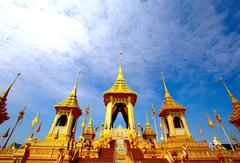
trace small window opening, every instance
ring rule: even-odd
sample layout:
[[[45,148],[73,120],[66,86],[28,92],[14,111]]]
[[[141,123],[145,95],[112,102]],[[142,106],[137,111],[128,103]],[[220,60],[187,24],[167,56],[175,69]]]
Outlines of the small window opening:
[[[175,117],[174,118],[174,127],[177,128],[183,128],[183,125],[181,119],[177,116]]]
[[[63,114],[65,115],[61,115],[58,120],[56,124],[56,126],[65,126],[67,122],[67,115]]]

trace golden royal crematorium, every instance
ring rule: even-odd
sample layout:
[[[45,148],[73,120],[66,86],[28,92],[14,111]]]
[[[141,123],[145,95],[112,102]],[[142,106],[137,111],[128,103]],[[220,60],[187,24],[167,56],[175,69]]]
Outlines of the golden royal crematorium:
[[[83,120],[81,126],[83,130],[79,139],[75,134],[78,127],[76,125],[79,118],[82,114],[82,110],[78,103],[77,96],[78,79],[68,97],[64,100],[55,105],[56,114],[48,133],[44,140],[39,140],[31,134],[19,148],[16,148],[14,143],[7,146],[8,141],[14,129],[11,130],[10,134],[4,135],[6,139],[4,139],[3,145],[0,150],[0,162],[7,163],[55,163],[60,163],[64,162],[75,163],[91,163],[95,162],[108,163],[150,163],[186,162],[190,163],[195,162],[214,162],[218,163],[223,162],[240,162],[240,148],[236,137],[235,146],[230,150],[226,150],[219,141],[216,135],[214,135],[214,142],[215,146],[214,150],[210,148],[206,140],[196,141],[192,136],[185,118],[185,114],[186,108],[174,100],[170,94],[162,75],[162,79],[164,88],[164,101],[158,113],[163,123],[159,127],[164,129],[164,133],[161,137],[161,141],[157,141],[157,136],[155,131],[151,126],[146,112],[146,123],[144,128],[139,124],[136,125],[134,113],[134,107],[137,101],[138,94],[127,86],[123,74],[121,60],[116,80],[112,87],[104,92],[103,97],[106,109],[105,120],[100,130],[100,135],[96,138],[96,126],[93,126],[92,118],[90,115],[88,124]],[[223,82],[224,85],[231,98],[233,108],[231,118],[229,122],[236,126],[240,130],[240,103],[231,93]],[[16,79],[13,82],[0,97],[0,124],[9,118],[6,109],[6,104],[7,96],[12,86]],[[113,129],[113,124],[119,112],[123,115],[126,126],[119,126]],[[24,109],[19,114],[15,127],[24,114]],[[213,122],[209,119],[209,126]],[[37,121],[36,117],[32,125]],[[88,110],[86,112],[88,116]]]

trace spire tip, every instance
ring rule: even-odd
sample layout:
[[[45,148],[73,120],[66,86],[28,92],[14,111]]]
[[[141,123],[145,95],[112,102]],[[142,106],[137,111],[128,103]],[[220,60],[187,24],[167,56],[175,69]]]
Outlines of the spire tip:
[[[17,74],[17,75],[14,80],[10,85],[1,96],[6,98],[11,88],[16,81],[19,76],[20,76],[20,72],[18,73]]]
[[[122,51],[121,49],[119,53],[120,55],[120,63],[122,66]]]
[[[224,81],[223,77],[220,77],[219,79],[222,83],[230,97],[232,101],[232,103],[238,102],[237,101],[237,100],[230,91]]]
[[[170,95],[170,94],[167,88],[164,78],[164,73],[163,72],[159,73],[161,74],[161,76],[164,88],[165,96],[165,97],[169,97]]]

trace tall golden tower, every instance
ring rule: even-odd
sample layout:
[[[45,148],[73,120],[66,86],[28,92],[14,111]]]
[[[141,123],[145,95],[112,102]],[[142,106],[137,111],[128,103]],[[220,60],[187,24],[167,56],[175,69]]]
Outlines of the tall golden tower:
[[[162,74],[162,79],[164,87],[164,91],[165,95],[163,104],[159,112],[159,116],[163,119],[164,125],[165,130],[167,139],[170,138],[176,138],[187,139],[192,138],[191,134],[188,127],[184,114],[185,114],[185,108],[174,100],[171,96],[167,88],[163,75]]]
[[[104,92],[104,101],[106,108],[106,112],[104,130],[105,133],[110,131],[109,130],[113,127],[113,124],[119,112],[121,112],[123,116],[124,120],[126,124],[126,128],[128,128],[132,134],[135,130],[134,108],[137,98],[137,93],[129,88],[124,79],[124,77],[122,71],[122,59],[121,59],[119,68],[117,78],[115,82],[111,88]],[[120,51],[120,56],[122,55]]]
[[[221,80],[225,88],[229,95],[232,102],[232,114],[229,121],[231,123],[240,131],[240,102],[235,98],[226,85],[222,78],[219,80]]]
[[[46,140],[51,140],[58,139],[64,141],[75,136],[75,132],[73,130],[75,127],[77,120],[82,113],[81,108],[78,103],[77,96],[77,90],[79,78],[79,75],[73,89],[67,98],[59,103],[55,105],[56,113],[54,120],[47,136],[46,135]]]
[[[9,119],[9,118],[8,114],[6,110],[8,109],[6,109],[6,105],[7,97],[9,92],[16,80],[17,80],[18,76],[20,76],[20,73],[18,73],[17,76],[7,89],[1,94],[3,95],[0,95],[0,124],[1,124],[7,120]]]

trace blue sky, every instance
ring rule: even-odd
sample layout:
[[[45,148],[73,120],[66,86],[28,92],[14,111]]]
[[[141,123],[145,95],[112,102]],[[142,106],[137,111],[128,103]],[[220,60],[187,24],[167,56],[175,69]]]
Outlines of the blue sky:
[[[194,1],[172,0],[168,1],[160,0],[138,0],[134,1],[124,0],[107,1],[79,0],[66,1],[62,0],[2,0],[0,4],[0,89],[1,93],[13,80],[17,72],[23,72],[9,94],[7,105],[11,119],[1,125],[0,130],[1,134],[14,123],[18,112],[23,105],[27,104],[28,108],[24,120],[16,130],[12,140],[23,142],[31,128],[30,124],[36,113],[40,111],[40,118],[43,122],[41,132],[37,135],[40,140],[46,136],[55,115],[54,105],[64,99],[70,92],[75,82],[79,69],[83,72],[80,79],[78,93],[79,104],[84,110],[88,102],[93,113],[93,122],[100,124],[104,120],[105,108],[102,95],[104,91],[111,87],[115,80],[119,64],[119,50],[123,50],[123,68],[125,79],[130,87],[138,93],[138,99],[135,108],[135,120],[145,124],[145,108],[149,110],[153,102],[159,110],[162,104],[163,96],[163,87],[160,77],[160,72],[164,72],[168,88],[174,99],[187,108],[186,117],[191,133],[196,140],[206,139],[211,142],[213,131],[207,124],[206,111],[215,122],[212,110],[215,107],[222,117],[224,125],[227,129],[231,129],[239,139],[239,131],[228,122],[231,111],[231,102],[224,88],[218,80],[220,76],[224,77],[226,83],[236,98],[240,99],[239,91],[240,85],[240,1]],[[222,142],[227,142],[220,128],[216,127],[215,130]],[[83,119],[82,115],[78,121],[77,134],[78,138],[81,131],[80,124]],[[197,127],[199,122],[204,131],[204,135],[200,137]],[[120,123],[122,119],[119,115],[116,123]]]

